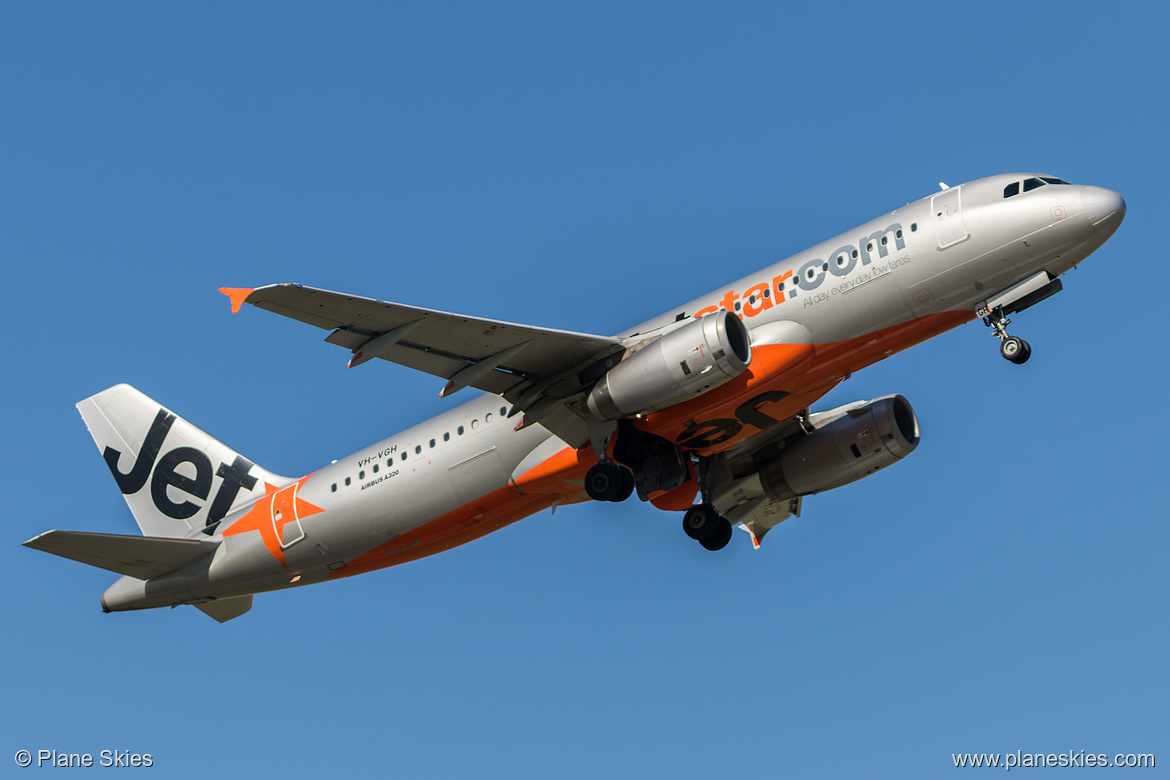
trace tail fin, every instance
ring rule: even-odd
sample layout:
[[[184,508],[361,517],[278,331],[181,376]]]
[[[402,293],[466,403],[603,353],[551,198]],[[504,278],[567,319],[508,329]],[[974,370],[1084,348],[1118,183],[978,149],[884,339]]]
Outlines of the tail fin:
[[[264,470],[129,385],[119,384],[76,404],[144,536],[179,538],[201,531],[210,535],[228,513],[265,495],[264,482],[279,487],[293,481]]]

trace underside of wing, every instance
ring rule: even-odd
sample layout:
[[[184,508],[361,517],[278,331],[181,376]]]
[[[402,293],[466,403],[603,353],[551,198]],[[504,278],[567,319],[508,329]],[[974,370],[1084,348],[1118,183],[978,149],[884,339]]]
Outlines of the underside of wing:
[[[325,340],[352,351],[350,368],[378,358],[448,379],[440,395],[448,395],[468,386],[506,397],[514,406],[514,412],[540,409],[541,421],[560,429],[555,420],[562,419],[574,430],[571,438],[580,439],[583,424],[563,405],[581,391],[589,378],[580,376],[589,367],[626,349],[623,340],[467,316],[311,288],[294,284],[279,284],[256,288],[221,288],[231,299],[234,312],[245,303],[331,331]]]

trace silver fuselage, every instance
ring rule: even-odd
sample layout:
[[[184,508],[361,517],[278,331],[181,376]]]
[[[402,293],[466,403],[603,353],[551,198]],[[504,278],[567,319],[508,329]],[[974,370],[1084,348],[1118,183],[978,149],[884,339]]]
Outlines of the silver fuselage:
[[[971,319],[981,302],[1042,270],[1056,278],[1084,260],[1114,232],[1124,215],[1124,201],[1114,192],[1091,186],[1052,184],[1005,198],[1005,187],[1039,175],[1009,174],[974,181],[925,197],[624,331],[621,337],[656,336],[705,311],[728,307],[742,317],[756,347],[798,337],[817,347],[857,339],[915,319],[937,318],[949,328]],[[283,565],[255,533],[228,534],[210,557],[184,569],[146,581],[124,576],[102,596],[106,610],[136,609],[246,594],[324,581],[358,557],[506,486],[568,446],[538,424],[516,431],[515,419],[506,419],[507,401],[487,394],[328,465],[301,481],[297,496],[322,511],[298,519],[286,531]],[[221,534],[249,511],[246,507],[223,519]],[[860,358],[855,370],[874,361],[873,355]]]

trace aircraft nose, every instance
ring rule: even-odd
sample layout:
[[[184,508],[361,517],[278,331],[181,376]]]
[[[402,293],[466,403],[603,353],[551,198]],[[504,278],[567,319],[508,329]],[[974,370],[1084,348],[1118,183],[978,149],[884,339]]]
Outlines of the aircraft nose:
[[[1102,234],[1106,237],[1111,236],[1119,226],[1124,218],[1126,211],[1126,203],[1119,193],[1108,189],[1091,186],[1087,186],[1083,188],[1082,197],[1085,212],[1091,224]]]

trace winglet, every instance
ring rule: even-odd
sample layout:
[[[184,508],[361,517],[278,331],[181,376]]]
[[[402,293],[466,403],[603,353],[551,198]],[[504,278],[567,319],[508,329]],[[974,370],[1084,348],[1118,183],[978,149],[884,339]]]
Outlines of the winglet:
[[[228,296],[231,302],[231,310],[233,314],[238,313],[242,305],[254,290],[254,288],[238,288],[222,287],[217,290]]]

